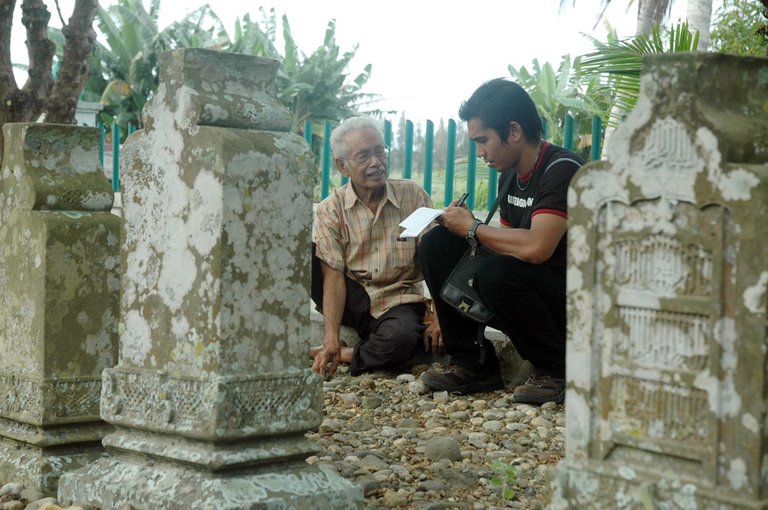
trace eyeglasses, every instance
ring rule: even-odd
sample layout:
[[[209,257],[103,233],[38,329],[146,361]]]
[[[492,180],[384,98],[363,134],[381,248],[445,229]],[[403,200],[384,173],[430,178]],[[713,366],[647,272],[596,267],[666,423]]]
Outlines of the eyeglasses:
[[[387,160],[390,151],[390,147],[386,145],[378,146],[372,149],[363,150],[350,157],[341,159],[351,160],[360,165],[367,163],[370,160],[371,156],[375,156],[379,160]]]

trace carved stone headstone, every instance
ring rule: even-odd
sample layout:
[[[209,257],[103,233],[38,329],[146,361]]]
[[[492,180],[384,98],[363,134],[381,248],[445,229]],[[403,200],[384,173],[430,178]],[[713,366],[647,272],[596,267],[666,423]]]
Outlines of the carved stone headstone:
[[[118,430],[103,440],[110,456],[61,479],[59,500],[108,508],[130,505],[134,509],[243,508],[357,508],[362,501],[362,489],[328,470],[304,462],[317,447],[304,437],[305,432],[318,427],[322,419],[321,381],[306,366],[303,336],[310,332],[307,308],[310,271],[313,155],[301,136],[289,133],[290,113],[275,99],[276,60],[187,48],[161,54],[159,89],[144,111],[145,128],[133,134],[125,144],[122,161],[124,232],[122,243],[121,344],[119,366],[105,372],[101,416]]]
[[[638,105],[610,140],[608,161],[587,165],[574,177],[569,192],[568,332],[566,419],[566,455],[554,482],[553,508],[765,508],[768,504],[768,472],[766,355],[768,255],[768,60],[709,54],[671,54],[646,59]]]
[[[0,179],[0,480],[17,480],[54,494],[61,472],[83,466],[103,453],[100,442],[109,427],[98,417],[102,370],[117,364],[119,266],[119,218],[110,214],[113,198],[112,188],[102,173],[98,159],[99,132],[95,129],[58,124],[4,124],[5,151]]]

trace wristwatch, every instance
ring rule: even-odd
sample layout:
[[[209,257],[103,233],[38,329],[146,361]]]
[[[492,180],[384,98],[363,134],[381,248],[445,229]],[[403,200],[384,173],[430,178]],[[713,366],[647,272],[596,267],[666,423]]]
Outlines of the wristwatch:
[[[472,224],[469,229],[467,234],[465,237],[466,240],[471,247],[475,247],[479,244],[476,235],[476,231],[479,226],[484,223],[480,220],[475,218]]]

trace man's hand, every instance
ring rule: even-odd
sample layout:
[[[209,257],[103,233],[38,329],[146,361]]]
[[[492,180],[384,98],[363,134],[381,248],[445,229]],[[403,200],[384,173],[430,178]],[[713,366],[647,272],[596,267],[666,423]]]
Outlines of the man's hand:
[[[424,350],[429,353],[431,349],[432,354],[443,354],[445,351],[440,327],[436,313],[433,313],[433,320],[425,330],[423,334]]]
[[[323,341],[323,345],[319,352],[315,355],[312,368],[314,372],[323,375],[327,373],[330,374],[334,374],[338,367],[341,357],[341,345],[338,339],[328,339]],[[330,368],[328,366],[330,362]]]
[[[463,237],[467,235],[468,231],[474,220],[473,214],[465,207],[458,207],[450,206],[444,210],[443,214],[438,218],[438,222],[444,226],[450,231],[456,235]]]

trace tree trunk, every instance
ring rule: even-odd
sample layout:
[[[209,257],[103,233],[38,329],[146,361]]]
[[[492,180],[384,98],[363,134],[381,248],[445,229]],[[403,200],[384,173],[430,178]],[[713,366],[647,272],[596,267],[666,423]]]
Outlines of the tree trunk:
[[[26,29],[28,58],[28,79],[20,90],[14,76],[10,51],[10,34],[16,0],[0,0],[0,126],[9,122],[35,122],[44,114],[47,122],[70,123],[74,121],[77,102],[88,75],[88,60],[93,48],[96,37],[92,27],[99,0],[77,0],[69,23],[61,29],[65,37],[64,51],[56,83],[52,73],[55,45],[48,38],[48,25],[51,15],[43,0],[21,0],[22,23]],[[3,156],[3,137],[0,129],[0,164]]]
[[[710,29],[712,10],[712,0],[688,0],[687,13],[687,20],[691,33],[699,32],[698,50],[703,51],[707,51],[710,38]]]
[[[649,33],[654,25],[660,25],[663,21],[671,6],[673,0],[638,0],[638,13],[636,35]]]
[[[76,0],[75,7],[67,25],[63,27],[62,31],[65,37],[62,61],[52,93],[45,106],[46,122],[70,123],[74,121],[79,96],[89,75],[89,68],[88,61],[96,40],[96,34],[92,27],[98,6],[98,0]]]

